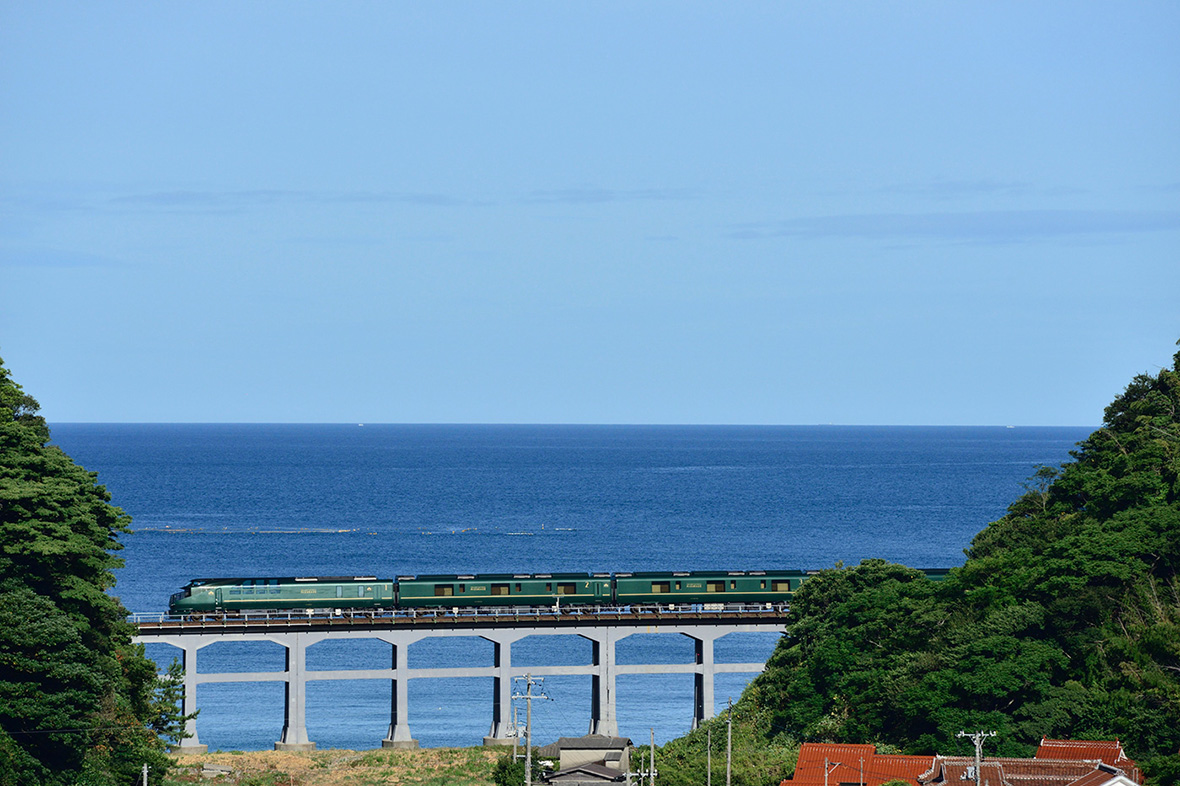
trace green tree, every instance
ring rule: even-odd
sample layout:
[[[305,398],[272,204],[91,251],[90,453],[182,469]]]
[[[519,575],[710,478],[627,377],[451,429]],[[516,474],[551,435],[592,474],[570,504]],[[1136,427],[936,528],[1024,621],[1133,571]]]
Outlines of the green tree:
[[[148,726],[157,692],[156,668],[131,641],[133,630],[118,599],[106,593],[114,584],[113,569],[123,564],[112,554],[120,548],[117,535],[128,531],[129,517],[114,505],[94,474],[74,464],[60,448],[49,444],[49,431],[36,401],[16,384],[0,360],[0,784],[110,784],[130,782],[146,761],[158,782],[169,765],[158,736]]]
[[[521,786],[525,779],[525,763],[522,759],[516,760],[512,754],[502,754],[494,765],[492,775],[495,786]]]
[[[739,707],[758,706],[772,713],[767,742],[789,733],[803,740],[884,743],[910,753],[960,752],[959,729],[989,728],[1000,732],[992,752],[1028,756],[1041,736],[1121,740],[1156,784],[1177,784],[1176,752],[1180,744],[1180,353],[1176,353],[1171,369],[1136,377],[1105,411],[1102,427],[1082,441],[1062,468],[1040,467],[1004,517],[985,528],[972,540],[965,565],[937,583],[901,567],[871,559],[854,568],[825,571],[805,583],[793,601],[784,637],[763,673],[750,685]]]
[[[197,716],[199,710],[190,714],[183,714],[179,708],[183,706],[184,686],[184,669],[179,660],[173,659],[165,673],[157,677],[154,694],[151,701],[148,725],[157,735],[167,743],[174,746],[179,745],[182,740],[193,736],[184,730],[186,721]]]

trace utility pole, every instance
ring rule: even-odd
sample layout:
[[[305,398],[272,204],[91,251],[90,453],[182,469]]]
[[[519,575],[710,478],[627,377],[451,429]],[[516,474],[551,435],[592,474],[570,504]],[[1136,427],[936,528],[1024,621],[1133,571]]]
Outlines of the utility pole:
[[[650,730],[650,744],[649,751],[650,755],[649,760],[649,777],[651,786],[655,786],[656,770],[654,760],[654,726]]]
[[[825,756],[824,769],[824,786],[828,786],[828,777],[830,772],[834,771],[837,767],[841,766],[841,762],[832,762],[829,767],[829,759]]]
[[[142,768],[142,786],[148,786],[148,773],[149,767],[145,762]]]
[[[727,718],[727,742],[726,765],[726,786],[731,786],[732,741],[732,698],[730,697],[728,701]]]
[[[707,769],[706,786],[711,786],[711,725],[707,730]]]
[[[513,693],[512,699],[518,699],[522,698],[526,700],[526,726],[525,745],[526,749],[525,786],[532,786],[531,714],[532,704],[532,699],[550,699],[547,695],[541,693],[533,695],[532,691],[533,685],[542,686],[544,678],[533,680],[530,673],[522,677],[526,685],[526,690],[525,694]],[[522,678],[516,678],[517,682]]]
[[[975,752],[975,757],[974,776],[975,786],[980,786],[980,781],[981,777],[980,770],[982,759],[982,748],[984,740],[997,735],[996,731],[987,732],[979,731],[971,734],[961,731],[955,736],[970,738],[974,744]]]
[[[513,707],[513,724],[512,728],[513,744],[514,749],[513,754],[513,761],[514,763],[519,760],[519,739],[518,706],[514,704]]]
[[[859,760],[860,765],[859,786],[864,786],[864,760],[862,755]]]

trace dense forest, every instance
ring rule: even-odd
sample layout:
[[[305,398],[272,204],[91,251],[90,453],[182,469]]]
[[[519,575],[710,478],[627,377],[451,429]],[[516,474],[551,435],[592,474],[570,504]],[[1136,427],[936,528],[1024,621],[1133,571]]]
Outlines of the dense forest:
[[[786,631],[765,672],[752,682],[735,708],[736,783],[775,784],[790,771],[800,741],[876,743],[882,752],[964,754],[971,750],[957,731],[996,730],[986,752],[995,755],[1031,756],[1041,738],[1120,739],[1154,784],[1180,783],[1180,397],[1180,351],[1169,369],[1137,377],[1106,410],[1102,426],[1077,446],[1064,467],[1040,467],[1004,517],[982,530],[968,547],[966,564],[938,583],[914,570],[879,560],[826,571],[805,583],[793,602]],[[663,746],[660,785],[700,783],[704,769],[704,728]],[[711,721],[714,769],[724,752],[725,718]]]
[[[175,739],[183,726],[176,710],[176,680],[158,679],[155,666],[131,640],[133,632],[120,601],[106,592],[114,585],[113,569],[120,566],[117,535],[128,530],[129,516],[114,506],[93,472],[87,472],[49,442],[49,431],[34,398],[24,393],[0,360],[0,786],[56,785],[103,786],[134,783],[147,763],[151,782],[157,785],[170,765],[160,734]]]

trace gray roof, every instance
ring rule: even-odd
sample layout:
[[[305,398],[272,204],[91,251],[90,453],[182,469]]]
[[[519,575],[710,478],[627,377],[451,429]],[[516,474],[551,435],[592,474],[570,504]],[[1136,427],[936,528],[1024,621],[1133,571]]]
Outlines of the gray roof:
[[[603,736],[605,735],[588,735],[580,737],[562,737],[554,744],[560,749],[622,749],[632,746],[632,741],[628,738]]]
[[[618,782],[624,779],[624,774],[615,769],[608,768],[598,764],[585,764],[546,774],[543,778],[548,782],[571,782],[570,776],[583,775],[590,775],[589,779],[577,779],[578,782]]]

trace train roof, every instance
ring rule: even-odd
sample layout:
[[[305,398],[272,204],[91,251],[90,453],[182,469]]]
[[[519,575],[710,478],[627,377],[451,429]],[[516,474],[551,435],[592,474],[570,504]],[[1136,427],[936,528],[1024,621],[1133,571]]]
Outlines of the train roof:
[[[689,571],[657,571],[617,572],[613,575],[617,578],[633,578],[688,577],[736,577],[747,576],[751,577],[772,576],[778,576],[801,577],[806,575],[806,571],[791,569],[793,570],[755,570],[735,571],[719,570]]]
[[[272,582],[285,584],[290,583],[337,583],[358,581],[363,582],[392,583],[393,578],[381,578],[370,575],[358,576],[351,575],[345,576],[289,577],[276,577],[272,576],[199,578],[191,579],[186,587],[213,585],[239,585],[249,582]]]
[[[486,573],[484,574],[426,574],[414,576],[398,576],[399,581],[499,581],[510,582],[516,580],[588,580],[592,577],[590,573]],[[594,577],[601,578],[609,577],[609,574],[595,574]]]
[[[694,571],[657,571],[574,573],[506,573],[397,575],[396,581],[426,581],[433,582],[456,581],[486,581],[507,582],[523,580],[535,580],[578,581],[607,578],[635,578],[700,577],[782,576],[797,577],[818,574],[820,570],[754,570],[736,571],[716,570]],[[232,586],[258,582],[283,584],[306,583],[334,583],[357,582],[391,583],[396,579],[366,575],[347,575],[343,576],[289,576],[283,577],[265,576],[194,578],[185,587],[216,585]],[[946,577],[951,568],[918,568],[932,580],[940,580]]]

